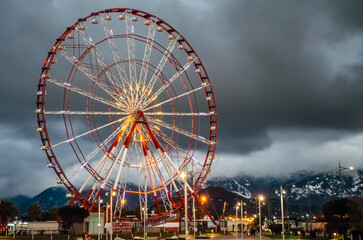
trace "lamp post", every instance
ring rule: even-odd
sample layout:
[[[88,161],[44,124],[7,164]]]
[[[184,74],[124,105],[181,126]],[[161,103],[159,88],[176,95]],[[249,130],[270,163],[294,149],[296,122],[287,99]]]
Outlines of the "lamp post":
[[[143,240],[147,239],[146,238],[146,211],[147,211],[145,207],[142,207],[143,221],[144,225],[143,223],[144,227],[143,225]]]
[[[196,218],[195,211],[196,211],[195,206],[195,199],[193,196],[193,202],[192,200],[193,208],[193,234],[195,239],[196,231],[196,220],[195,222]]]
[[[336,172],[339,173],[339,177],[340,185],[339,189],[340,193],[340,197],[342,198],[342,191],[343,193],[342,184],[342,179],[341,172],[345,170],[352,170],[355,168],[353,167],[342,167],[340,163],[340,160],[339,163],[339,170]]]
[[[238,212],[238,208],[239,210],[238,203],[235,208],[236,208],[236,217],[235,221],[236,221],[235,228],[236,236],[236,240],[238,237],[238,231],[237,224]]]
[[[244,231],[243,216],[243,201],[242,199],[240,203],[241,207],[241,236],[242,240],[244,237],[243,236],[243,231],[244,233],[243,229]]]
[[[99,199],[98,202],[98,240],[100,240],[101,221],[100,212],[101,203],[103,202],[102,199]]]
[[[110,236],[110,240],[112,240],[113,230],[113,198],[116,194],[116,191],[111,189],[110,204],[110,223],[111,227]]]
[[[182,171],[181,175],[180,175],[184,182],[184,206],[185,214],[184,212],[185,228],[185,240],[188,240],[188,222],[187,215],[188,217],[187,212],[187,173],[183,172]]]
[[[284,192],[282,188],[282,186],[280,186],[280,190],[281,202],[281,211],[282,227],[282,239],[285,240],[285,236],[284,235],[285,231],[284,226],[284,217],[283,202],[283,196]]]
[[[262,202],[264,198],[263,195],[259,195],[258,199],[259,213],[259,239],[262,240],[262,229],[261,214],[261,200]]]
[[[110,207],[108,203],[106,205],[106,220],[105,221],[107,225],[108,226],[108,219],[109,207]],[[107,240],[108,240],[108,227],[106,229],[106,235],[105,233],[106,239]]]
[[[15,239],[16,231],[16,225],[18,218],[16,215],[14,223],[13,235],[13,239]]]

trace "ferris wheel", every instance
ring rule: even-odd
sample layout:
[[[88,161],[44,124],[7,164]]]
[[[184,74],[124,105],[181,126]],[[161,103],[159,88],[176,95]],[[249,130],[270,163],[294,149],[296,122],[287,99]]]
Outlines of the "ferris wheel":
[[[48,167],[54,169],[58,184],[64,184],[69,191],[70,204],[78,202],[90,211],[98,206],[96,204],[104,192],[111,192],[114,197],[112,201],[114,214],[120,213],[128,196],[137,196],[141,207],[153,206],[157,215],[162,216],[175,211],[182,206],[183,198],[195,198],[199,201],[196,193],[210,172],[211,165],[214,159],[217,139],[217,110],[213,89],[206,70],[194,49],[180,33],[166,22],[149,13],[133,9],[115,8],[92,13],[88,16],[80,19],[71,26],[58,38],[46,57],[39,80],[36,106],[38,129],[42,143],[41,149],[45,152],[49,161]],[[181,172],[187,173],[187,181],[182,181]],[[181,190],[185,186],[189,190],[186,197]]]

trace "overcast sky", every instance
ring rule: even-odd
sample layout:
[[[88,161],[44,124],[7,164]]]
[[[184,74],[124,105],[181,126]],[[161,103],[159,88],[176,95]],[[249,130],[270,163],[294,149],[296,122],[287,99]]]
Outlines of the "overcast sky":
[[[319,172],[338,169],[338,161],[344,166],[353,166],[357,169],[363,169],[363,1],[301,1],[183,0],[178,1],[160,0],[135,1],[58,0],[0,0],[0,20],[1,24],[0,43],[0,198],[22,194],[32,196],[55,183],[56,175],[46,167],[47,159],[40,149],[41,143],[36,129],[37,125],[35,110],[36,91],[42,64],[55,41],[66,29],[80,18],[103,9],[119,7],[129,7],[152,13],[172,25],[189,41],[202,60],[207,70],[215,91],[219,116],[219,136],[216,158],[212,167],[212,177],[223,176],[227,171],[231,176],[246,173],[262,176],[287,177],[297,171],[304,170]]]

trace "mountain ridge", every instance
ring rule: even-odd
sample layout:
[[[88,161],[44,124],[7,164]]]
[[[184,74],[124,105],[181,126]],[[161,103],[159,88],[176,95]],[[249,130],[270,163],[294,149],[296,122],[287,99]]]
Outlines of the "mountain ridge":
[[[280,210],[280,186],[282,186],[287,193],[284,198],[286,202],[288,213],[292,216],[301,216],[321,212],[323,203],[340,196],[340,180],[338,174],[328,173],[315,174],[300,171],[290,178],[257,177],[244,174],[231,178],[225,177],[216,177],[207,181],[205,187],[200,188],[199,195],[206,194],[211,201],[206,204],[207,208],[217,217],[222,214],[223,204],[225,201],[227,206],[226,214],[233,214],[234,210],[233,205],[238,201],[243,200],[246,204],[246,210],[250,212],[256,211],[256,202],[255,197],[261,194],[265,195],[267,205],[268,205],[266,216],[277,215]],[[21,195],[6,199],[13,202],[23,214],[32,203],[38,203],[44,212],[48,211],[51,207],[55,206],[60,207],[68,204],[71,199],[66,197],[68,192],[66,188],[62,186],[51,187],[32,197]],[[356,176],[346,175],[342,176],[342,193],[343,197],[361,196],[363,191],[363,171],[356,171]],[[138,200],[131,198],[127,201],[130,210],[136,207]]]

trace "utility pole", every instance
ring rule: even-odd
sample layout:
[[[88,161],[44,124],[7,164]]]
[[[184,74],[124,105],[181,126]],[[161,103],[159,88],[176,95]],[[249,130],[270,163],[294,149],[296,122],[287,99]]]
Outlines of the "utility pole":
[[[342,167],[340,163],[340,160],[339,163],[339,170],[336,172],[339,174],[339,178],[340,186],[339,185],[340,198],[342,198],[343,194],[342,178],[341,172],[345,170],[352,170],[355,168],[353,167]]]

